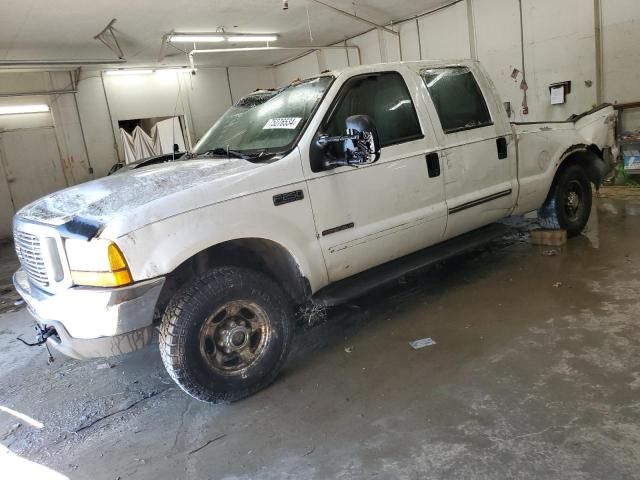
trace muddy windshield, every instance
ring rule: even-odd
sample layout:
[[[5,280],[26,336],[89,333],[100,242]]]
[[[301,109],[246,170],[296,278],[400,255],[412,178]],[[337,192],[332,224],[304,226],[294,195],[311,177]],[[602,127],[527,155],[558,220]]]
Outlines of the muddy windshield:
[[[246,157],[265,155],[273,155],[286,152],[297,139],[334,79],[329,76],[323,76],[294,84],[278,92],[264,102],[256,105],[237,105],[228,110],[213,126],[196,145],[193,150],[193,154],[200,155],[209,154]]]

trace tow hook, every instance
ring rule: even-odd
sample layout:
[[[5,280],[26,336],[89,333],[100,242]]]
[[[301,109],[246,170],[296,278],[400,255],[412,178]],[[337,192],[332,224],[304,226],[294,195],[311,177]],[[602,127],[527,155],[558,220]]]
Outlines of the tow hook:
[[[53,335],[57,334],[55,328],[51,326],[47,326],[44,328],[38,324],[34,324],[34,328],[36,332],[35,342],[31,343],[27,342],[19,336],[17,339],[27,346],[32,347],[44,345],[47,351],[48,356],[47,363],[50,364],[54,362],[54,358],[52,355],[48,345],[47,344],[47,339]]]

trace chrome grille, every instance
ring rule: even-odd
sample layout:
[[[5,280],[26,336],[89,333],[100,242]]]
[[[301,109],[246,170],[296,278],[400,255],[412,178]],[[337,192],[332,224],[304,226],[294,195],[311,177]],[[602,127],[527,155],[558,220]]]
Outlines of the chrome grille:
[[[20,261],[22,266],[32,281],[37,284],[44,287],[49,286],[49,281],[47,271],[42,253],[40,241],[38,237],[34,235],[25,232],[14,230],[14,238],[16,253]]]

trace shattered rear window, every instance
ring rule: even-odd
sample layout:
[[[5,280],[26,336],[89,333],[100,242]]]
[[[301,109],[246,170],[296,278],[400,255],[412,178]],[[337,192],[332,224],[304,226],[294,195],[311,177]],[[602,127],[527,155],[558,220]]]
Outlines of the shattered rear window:
[[[477,128],[493,124],[487,105],[480,88],[471,71],[465,67],[449,67],[445,68],[436,68],[424,69],[420,73],[434,103],[443,129],[445,133],[450,133]]]

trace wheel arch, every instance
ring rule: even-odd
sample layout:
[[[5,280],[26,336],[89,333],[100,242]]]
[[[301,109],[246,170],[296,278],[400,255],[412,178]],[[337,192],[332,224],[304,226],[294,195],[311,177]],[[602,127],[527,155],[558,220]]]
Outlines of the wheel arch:
[[[548,202],[555,189],[558,179],[563,171],[570,166],[576,164],[581,166],[585,171],[591,183],[598,189],[602,183],[607,173],[607,168],[603,158],[602,152],[596,145],[576,144],[568,148],[560,155],[554,175],[545,199],[545,204]]]
[[[156,310],[156,316],[160,318],[164,310],[175,293],[187,282],[199,275],[216,266],[233,266],[249,268],[266,274],[277,282],[294,303],[302,304],[311,296],[311,285],[293,254],[280,243],[264,238],[251,237],[229,240],[213,245],[198,252],[185,260],[167,275],[167,279],[159,298]]]
[[[604,154],[596,144],[577,144],[571,146],[561,154],[550,191],[552,191],[556,181],[560,173],[571,165],[576,164],[580,165],[585,171],[589,179],[596,189],[600,187],[608,172],[608,168],[604,159]]]

